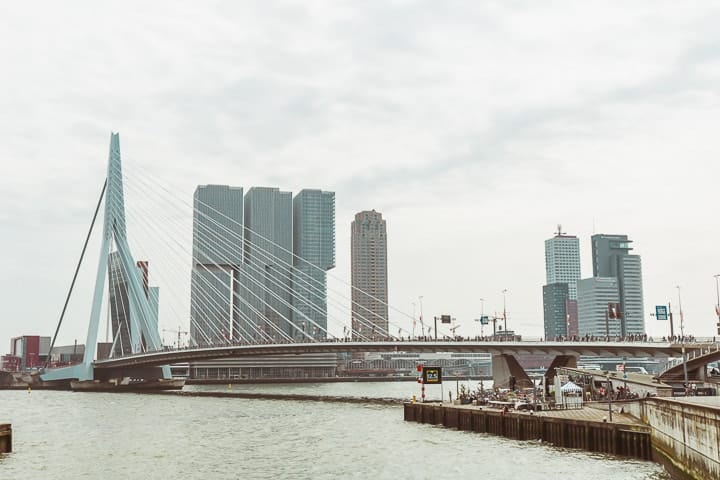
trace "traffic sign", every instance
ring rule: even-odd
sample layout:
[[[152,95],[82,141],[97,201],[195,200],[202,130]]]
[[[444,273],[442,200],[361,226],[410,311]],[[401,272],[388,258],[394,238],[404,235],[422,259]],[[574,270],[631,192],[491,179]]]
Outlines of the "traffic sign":
[[[423,370],[423,374],[422,378],[423,380],[423,384],[442,384],[442,367],[425,367]]]
[[[668,315],[667,306],[663,305],[659,305],[655,307],[656,314],[655,312],[655,315],[657,320],[668,320]]]

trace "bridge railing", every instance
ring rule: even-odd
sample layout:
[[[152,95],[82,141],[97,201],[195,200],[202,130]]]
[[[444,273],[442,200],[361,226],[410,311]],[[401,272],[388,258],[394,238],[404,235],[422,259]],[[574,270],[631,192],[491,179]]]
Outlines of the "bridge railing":
[[[704,345],[699,348],[695,348],[686,353],[686,361],[689,362],[698,358],[719,353],[720,353],[720,343],[716,343]],[[664,370],[660,375],[661,376],[667,372],[683,364],[685,360],[682,358],[673,358],[668,361]]]
[[[306,343],[369,343],[386,342],[391,343],[422,342],[426,343],[443,342],[481,342],[491,344],[524,344],[587,343],[640,344],[668,344],[677,346],[677,344],[669,342],[664,337],[660,340],[650,337],[637,335],[625,337],[602,336],[558,337],[543,342],[543,338],[524,339],[518,335],[510,337],[489,337],[485,336],[465,337],[441,337],[436,339],[432,336],[402,337],[390,336],[359,340],[349,337],[337,337],[325,339],[313,339]],[[185,347],[165,346],[160,349],[133,354],[117,355],[112,359],[126,358],[141,354],[156,353],[178,351],[199,350],[211,348],[245,347],[252,346],[287,345],[298,344],[304,342],[263,340],[265,341],[239,341],[215,343],[206,343]],[[720,344],[716,343],[710,346],[697,343],[686,344],[692,359],[704,352],[720,349]],[[682,359],[674,358],[668,364],[665,370],[682,363]]]

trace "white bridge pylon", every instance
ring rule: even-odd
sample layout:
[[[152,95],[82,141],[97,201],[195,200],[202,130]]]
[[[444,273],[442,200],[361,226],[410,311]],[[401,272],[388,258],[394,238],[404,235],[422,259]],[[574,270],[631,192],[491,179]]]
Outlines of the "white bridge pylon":
[[[132,353],[141,353],[144,338],[146,350],[158,350],[162,347],[157,320],[157,309],[151,306],[140,277],[140,273],[134,262],[127,240],[119,133],[111,133],[105,199],[103,232],[96,279],[83,362],[69,367],[47,370],[41,376],[42,381],[67,380],[75,379],[82,380],[94,380],[93,362],[95,358],[103,299],[106,279],[108,275],[108,259],[111,252],[116,249],[122,271],[126,281]],[[163,366],[163,378],[170,378],[169,366]]]

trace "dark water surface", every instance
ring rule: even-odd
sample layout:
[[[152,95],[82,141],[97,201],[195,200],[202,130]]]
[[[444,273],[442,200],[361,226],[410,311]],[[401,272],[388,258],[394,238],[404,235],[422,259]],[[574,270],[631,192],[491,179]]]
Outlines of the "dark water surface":
[[[572,450],[564,450],[545,445],[404,422],[402,406],[352,404],[305,401],[292,401],[44,391],[0,391],[0,420],[13,423],[14,453],[0,457],[0,480],[47,479],[327,479],[343,478],[366,479],[571,479],[609,478],[615,480],[670,479],[660,466],[652,463],[621,459]],[[347,384],[265,385],[232,386],[230,390],[259,392],[408,398],[420,390],[411,383],[355,383]],[[185,387],[189,390],[228,390],[227,386]]]

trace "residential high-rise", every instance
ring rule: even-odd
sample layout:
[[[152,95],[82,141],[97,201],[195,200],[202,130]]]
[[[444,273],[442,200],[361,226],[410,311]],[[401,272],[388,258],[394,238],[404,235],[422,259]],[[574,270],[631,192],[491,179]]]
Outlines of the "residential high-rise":
[[[243,258],[243,189],[221,185],[197,186],[194,196],[192,268],[191,283],[191,311],[190,338],[192,344],[212,344],[241,338],[238,292]]]
[[[243,318],[249,324],[245,327],[258,339],[279,341],[289,336],[295,336],[296,330],[292,325],[291,300],[293,255],[292,192],[282,192],[277,188],[251,187],[245,195],[244,202],[245,229],[244,268],[241,293]]]
[[[387,246],[386,223],[381,214],[373,210],[360,212],[355,215],[355,219],[351,224],[351,259],[352,311],[351,326],[353,339],[368,338],[381,338],[389,336],[388,319]]]
[[[609,277],[617,279],[618,296],[617,301],[620,305],[620,311],[622,315],[620,319],[620,335],[645,334],[641,260],[639,255],[630,254],[632,241],[625,235],[596,234],[591,237],[592,249],[593,275],[597,277]]]
[[[303,189],[293,198],[293,248],[294,258],[293,281],[293,321],[296,328],[294,334],[295,338],[304,339],[308,336],[315,338],[327,338],[327,271],[335,267],[335,193],[312,189]]]
[[[545,337],[549,339],[562,336],[577,335],[577,282],[580,278],[580,264],[579,239],[575,236],[566,235],[558,224],[558,231],[554,237],[545,241],[546,277],[546,284],[543,288],[544,325]]]

